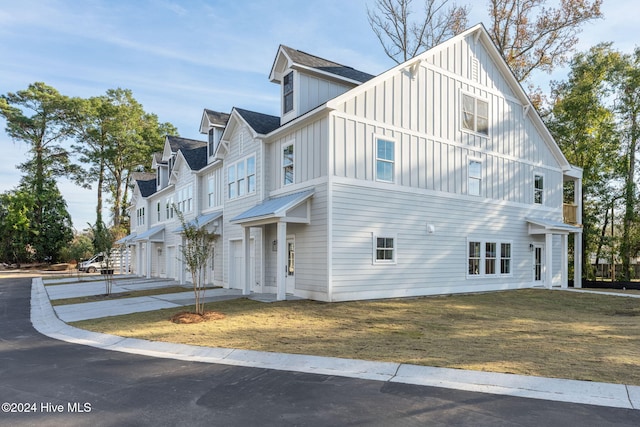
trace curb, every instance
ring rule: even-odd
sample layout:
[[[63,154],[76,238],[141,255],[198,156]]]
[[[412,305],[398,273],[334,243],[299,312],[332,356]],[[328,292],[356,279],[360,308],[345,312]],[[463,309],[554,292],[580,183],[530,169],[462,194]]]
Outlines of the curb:
[[[31,322],[37,331],[52,338],[72,343],[104,349],[154,357],[200,362],[338,376],[361,379],[427,386],[554,401],[640,410],[640,386],[537,377],[509,374],[441,368],[385,362],[377,362],[349,359],[219,348],[212,348],[162,342],[155,342],[92,332],[72,327],[59,319],[51,306],[48,295],[41,278],[34,278],[32,282],[31,305]]]

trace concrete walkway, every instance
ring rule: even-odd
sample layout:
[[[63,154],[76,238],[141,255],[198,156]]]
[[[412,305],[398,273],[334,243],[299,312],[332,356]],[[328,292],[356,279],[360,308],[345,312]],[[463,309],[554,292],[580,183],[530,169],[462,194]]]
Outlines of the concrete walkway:
[[[640,410],[640,386],[635,386],[515,375],[430,367],[384,362],[376,362],[324,357],[263,352],[222,348],[210,348],[162,342],[153,342],[86,331],[67,325],[60,318],[83,317],[72,313],[93,312],[92,316],[103,317],[120,314],[118,305],[126,306],[129,312],[167,308],[164,304],[182,305],[179,299],[171,301],[166,299],[167,295],[160,297],[147,297],[153,301],[132,298],[138,302],[124,304],[125,299],[109,301],[107,305],[86,307],[95,303],[77,304],[53,308],[50,303],[50,295],[71,295],[74,285],[79,293],[88,292],[84,283],[51,286],[45,287],[41,278],[35,278],[32,283],[31,308],[31,320],[36,330],[45,335],[68,342],[110,350],[159,357],[201,362],[301,372],[456,389],[469,391],[584,404],[633,409]],[[148,280],[131,278],[131,284],[120,283],[119,287],[151,286]],[[231,298],[239,296],[223,292],[232,290],[221,290],[220,295],[211,295],[212,298]],[[156,285],[167,286],[167,283],[155,280]],[[105,293],[103,283],[99,293]]]

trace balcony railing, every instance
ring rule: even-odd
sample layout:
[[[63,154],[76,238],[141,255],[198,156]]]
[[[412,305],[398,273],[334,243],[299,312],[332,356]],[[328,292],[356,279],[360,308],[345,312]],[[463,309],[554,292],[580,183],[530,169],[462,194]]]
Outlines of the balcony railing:
[[[563,204],[563,215],[564,223],[569,224],[576,225],[578,224],[577,219],[577,205],[573,204]]]

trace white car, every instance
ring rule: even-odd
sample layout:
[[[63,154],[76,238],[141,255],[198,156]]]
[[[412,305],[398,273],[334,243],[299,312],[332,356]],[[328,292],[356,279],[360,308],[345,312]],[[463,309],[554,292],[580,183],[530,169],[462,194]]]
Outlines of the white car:
[[[102,269],[107,268],[107,264],[104,253],[99,254],[95,255],[87,261],[80,262],[78,266],[78,270],[82,272],[94,273]],[[120,259],[117,252],[112,252],[112,255],[109,260],[109,268],[115,269],[120,267]]]

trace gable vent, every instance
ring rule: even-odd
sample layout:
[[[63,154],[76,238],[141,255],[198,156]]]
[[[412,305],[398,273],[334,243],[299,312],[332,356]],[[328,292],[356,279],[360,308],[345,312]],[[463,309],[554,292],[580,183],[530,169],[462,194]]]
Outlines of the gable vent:
[[[470,72],[472,80],[477,82],[478,81],[479,71],[479,62],[477,58],[471,58],[471,65],[470,63],[471,68]]]

